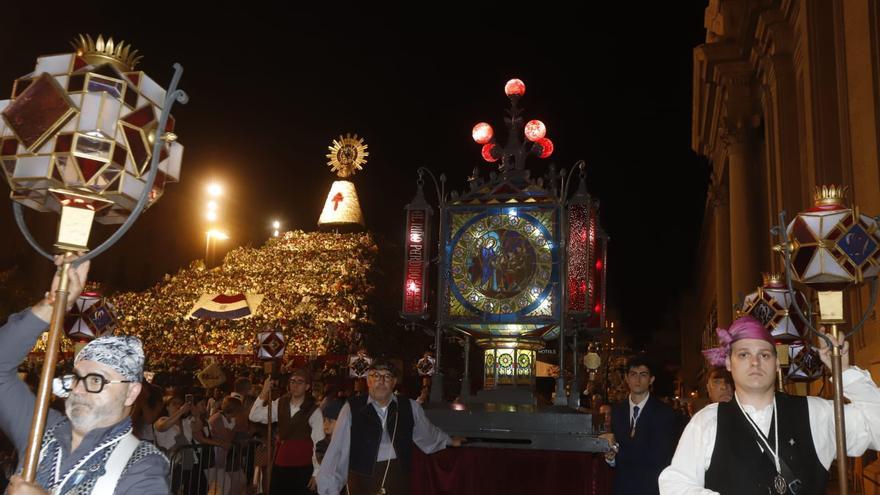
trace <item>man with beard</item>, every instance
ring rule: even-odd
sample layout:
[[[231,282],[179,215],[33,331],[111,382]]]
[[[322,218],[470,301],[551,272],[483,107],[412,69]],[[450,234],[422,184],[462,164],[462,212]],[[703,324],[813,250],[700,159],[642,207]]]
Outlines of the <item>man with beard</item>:
[[[94,340],[85,346],[75,358],[73,372],[55,380],[54,391],[65,398],[65,416],[54,410],[49,410],[37,470],[36,483],[27,483],[18,476],[13,476],[8,493],[14,495],[59,493],[67,495],[94,494],[156,495],[168,493],[168,461],[160,451],[149,442],[139,441],[133,434],[129,413],[142,387],[144,355],[141,343],[137,338],[126,336],[106,336]],[[51,318],[54,289],[60,280],[56,273],[52,292],[47,293],[45,299],[31,308],[11,316],[0,330],[0,405],[0,427],[10,438],[18,451],[20,459],[24,457],[35,403],[35,396],[17,376],[17,368],[46,328]],[[80,294],[88,272],[89,263],[85,262],[69,271],[70,279],[68,311]],[[59,256],[55,264],[63,262]]]

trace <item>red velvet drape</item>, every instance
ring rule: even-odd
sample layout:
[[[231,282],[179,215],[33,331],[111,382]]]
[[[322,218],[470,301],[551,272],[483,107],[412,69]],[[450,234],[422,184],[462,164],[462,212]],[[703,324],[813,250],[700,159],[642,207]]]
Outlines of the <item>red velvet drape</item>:
[[[605,462],[602,454],[550,451],[464,447],[447,449],[428,456],[415,447],[412,470],[412,495],[432,495],[545,494],[560,493],[598,495],[611,494],[612,471]]]

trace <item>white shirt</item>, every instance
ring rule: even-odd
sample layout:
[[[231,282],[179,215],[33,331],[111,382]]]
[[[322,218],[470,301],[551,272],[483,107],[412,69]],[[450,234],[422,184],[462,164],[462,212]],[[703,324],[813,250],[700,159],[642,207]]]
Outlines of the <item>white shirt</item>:
[[[323,427],[323,417],[320,407],[316,407],[310,416],[308,420],[311,432],[311,438],[313,445],[313,454],[312,458],[313,468],[313,477],[317,477],[319,469],[319,464],[315,452],[315,445],[325,438]],[[268,409],[261,398],[257,398],[252,407],[249,414],[249,420],[253,422],[266,424],[268,420]],[[271,403],[273,422],[277,421],[278,413],[278,401],[281,399],[276,399]],[[290,416],[293,417],[300,409],[302,402],[299,404],[290,404]]]
[[[176,444],[176,436],[181,433],[179,425],[175,424],[164,431],[155,430],[156,444],[167,451],[171,450]]]
[[[717,429],[717,404],[710,404],[693,416],[682,435],[671,464],[659,476],[660,495],[718,495],[714,491],[704,488],[705,474],[709,467],[714,449]],[[850,367],[842,374],[844,394],[852,403],[845,405],[845,417],[847,452],[849,456],[860,456],[869,448],[876,450],[880,444],[880,390],[872,381],[869,373],[856,367]],[[815,397],[807,397],[811,434],[819,461],[827,470],[836,455],[836,442],[834,422],[833,401]],[[749,405],[743,405],[743,409],[755,422],[765,435],[769,434],[773,413],[773,405],[771,404],[759,411]],[[781,443],[789,440],[780,438]]]
[[[324,458],[320,476],[317,479],[318,491],[319,495],[338,495],[347,481],[348,476],[351,434],[351,415],[349,403],[346,402],[340,411],[331,440]],[[423,408],[415,401],[411,399],[404,399],[410,401],[414,422],[414,427],[412,441],[427,455],[443,449],[452,441],[448,435],[431,423],[425,415]],[[377,458],[378,462],[396,457],[393,446],[388,435],[387,427],[384,428]],[[369,397],[366,401],[374,406],[384,427],[387,418],[387,406],[381,408]],[[398,401],[397,396],[392,395],[392,400]]]

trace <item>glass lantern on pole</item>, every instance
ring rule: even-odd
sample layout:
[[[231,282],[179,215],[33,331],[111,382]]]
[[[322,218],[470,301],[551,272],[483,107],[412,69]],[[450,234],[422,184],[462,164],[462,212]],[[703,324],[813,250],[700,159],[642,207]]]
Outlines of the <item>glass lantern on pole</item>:
[[[877,294],[877,277],[880,272],[880,238],[877,218],[862,214],[857,206],[846,207],[847,186],[830,185],[815,187],[813,207],[797,214],[794,220],[786,226],[784,211],[779,214],[780,224],[771,231],[783,240],[775,249],[784,257],[788,287],[791,291],[793,281],[813,289],[817,298],[819,311],[818,324],[830,326],[830,333],[837,340],[841,334],[838,326],[845,323],[843,302],[844,290],[871,281],[871,293],[869,306],[859,322],[844,337],[848,338],[860,329],[873,309]],[[823,334],[818,333],[807,316],[795,304],[793,307],[807,329],[822,338],[831,349],[832,372],[834,388],[834,410],[837,444],[837,460],[846,459],[845,419],[843,405],[841,347]],[[848,494],[846,462],[838,462],[838,474],[840,481],[840,493]]]
[[[811,381],[816,378],[812,365],[812,361],[804,362],[811,348],[803,340],[804,324],[802,320],[795,316],[795,310],[790,306],[797,304],[806,314],[810,312],[806,299],[801,292],[790,292],[787,288],[782,275],[774,273],[762,273],[763,284],[743,299],[742,314],[750,315],[763,324],[774,340],[780,365],[778,372],[778,389],[783,390],[783,367],[788,373],[789,381]]]
[[[54,212],[61,215],[53,251],[64,254],[39,383],[28,445],[23,462],[22,478],[32,483],[35,479],[40,444],[47,416],[52,380],[63,326],[68,294],[70,254],[89,251],[88,241],[93,223],[122,224],[106,241],[77,260],[76,265],[93,258],[113,245],[131,226],[143,210],[160,199],[166,183],[178,181],[183,150],[173,131],[175,122],[169,111],[175,102],[186,103],[188,96],[176,87],[184,70],[177,64],[167,91],[145,74],[134,69],[140,58],[129,44],[100,36],[96,40],[81,34],[73,43],[74,53],[38,57],[34,71],[16,79],[10,99],[0,101],[0,167],[10,187],[16,223],[29,244],[40,254],[50,260],[55,257],[36,242],[24,220],[23,206],[41,212]]]

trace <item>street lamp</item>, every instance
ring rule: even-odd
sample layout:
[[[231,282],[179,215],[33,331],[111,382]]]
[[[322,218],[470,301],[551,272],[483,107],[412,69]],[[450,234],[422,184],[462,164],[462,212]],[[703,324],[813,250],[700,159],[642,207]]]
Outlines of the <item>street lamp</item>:
[[[280,221],[276,220],[275,219],[272,223],[273,233],[273,237],[278,237],[280,234],[280,229],[281,225]]]
[[[212,246],[215,240],[224,240],[228,239],[228,235],[223,232],[216,229],[216,225],[219,218],[219,203],[218,199],[223,195],[223,188],[221,184],[217,182],[211,182],[206,188],[208,199],[205,205],[205,218],[208,223],[209,230],[206,233],[206,240],[205,263],[206,267],[210,267],[213,256]]]
[[[213,257],[214,247],[217,240],[223,241],[230,239],[226,232],[216,229],[211,229],[206,232],[206,250],[205,259],[206,267],[210,265],[208,261],[213,261]]]
[[[207,191],[210,197],[214,197],[215,198],[221,196],[223,192],[223,187],[218,183],[212,183],[207,186]]]

